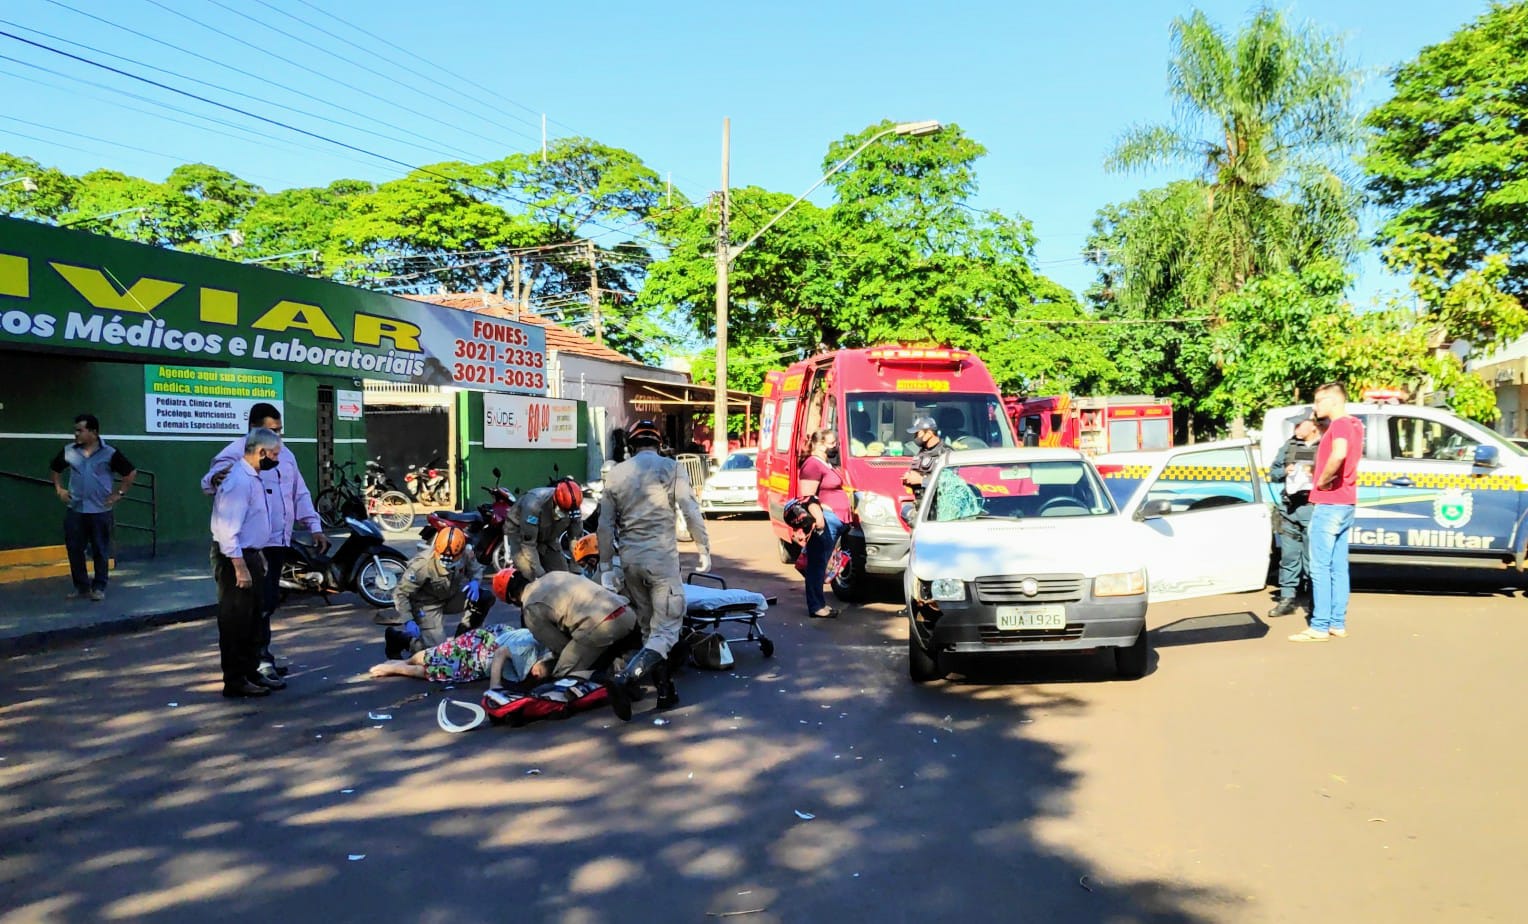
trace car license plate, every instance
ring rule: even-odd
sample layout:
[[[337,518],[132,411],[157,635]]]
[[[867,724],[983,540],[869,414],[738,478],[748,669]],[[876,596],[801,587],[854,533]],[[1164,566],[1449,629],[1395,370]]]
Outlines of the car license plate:
[[[1047,630],[1064,629],[1066,625],[1066,614],[1064,604],[1042,604],[1038,605],[998,607],[996,617],[996,622],[998,630]]]

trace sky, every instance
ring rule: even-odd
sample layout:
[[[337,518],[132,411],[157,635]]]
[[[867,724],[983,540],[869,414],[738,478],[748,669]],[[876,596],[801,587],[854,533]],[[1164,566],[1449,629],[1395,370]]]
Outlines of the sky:
[[[1229,31],[1246,22],[1253,7],[1240,3],[998,1],[942,3],[775,0],[759,3],[587,1],[577,4],[435,0],[10,0],[0,7],[0,30],[253,112],[391,159],[383,160],[221,109],[0,35],[0,148],[76,174],[104,166],[158,181],[180,162],[209,162],[272,191],[351,177],[384,182],[419,166],[453,158],[478,162],[540,147],[543,114],[549,137],[582,135],[632,151],[694,201],[720,187],[722,122],[731,118],[730,183],[799,195],[821,177],[827,145],[881,120],[951,122],[986,147],[975,206],[1023,215],[1035,224],[1038,269],[1080,294],[1094,278],[1079,254],[1098,208],[1188,173],[1184,169],[1125,175],[1106,173],[1103,160],[1127,126],[1173,120],[1165,88],[1171,21],[1198,8]],[[1488,0],[1326,0],[1278,7],[1342,39],[1349,63],[1364,75],[1359,104],[1364,110],[1389,96],[1389,71],[1485,12]],[[1401,285],[1371,257],[1360,263],[1352,298],[1360,306]]]

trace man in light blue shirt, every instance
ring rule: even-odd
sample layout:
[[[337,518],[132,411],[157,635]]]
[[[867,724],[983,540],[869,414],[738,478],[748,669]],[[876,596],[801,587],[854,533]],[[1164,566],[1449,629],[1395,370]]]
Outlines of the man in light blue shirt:
[[[293,453],[283,443],[276,467],[259,473],[269,499],[270,537],[263,551],[267,574],[261,585],[262,599],[260,658],[260,673],[270,679],[286,674],[286,667],[278,667],[270,649],[272,616],[279,602],[279,580],[295,526],[300,525],[309,531],[320,552],[328,550],[329,542]],[[245,451],[245,437],[233,441],[213,458],[210,469],[202,480],[202,491],[210,496],[234,465],[242,459]],[[262,402],[252,405],[249,414],[249,430],[266,428],[280,437],[282,433],[281,412],[272,404]]]
[[[211,520],[213,573],[218,589],[218,626],[224,697],[233,698],[263,696],[286,685],[280,678],[259,673],[259,655],[262,602],[261,584],[265,575],[263,549],[270,543],[270,499],[259,473],[277,468],[281,449],[280,437],[268,429],[258,428],[245,437],[245,452],[239,461],[232,465],[218,486],[214,499]]]

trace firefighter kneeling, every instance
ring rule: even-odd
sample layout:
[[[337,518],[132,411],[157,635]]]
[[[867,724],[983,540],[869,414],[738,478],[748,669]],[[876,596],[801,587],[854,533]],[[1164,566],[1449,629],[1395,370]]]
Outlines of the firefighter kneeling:
[[[523,623],[540,645],[549,649],[555,661],[551,669],[551,680],[525,693],[496,687],[485,692],[482,707],[491,721],[516,725],[539,718],[561,717],[596,706],[614,693],[614,685],[592,680],[592,672],[599,668],[610,669],[615,656],[622,649],[628,652],[640,645],[640,637],[634,637],[637,621],[626,600],[585,577],[565,572],[552,572],[531,581],[511,566],[497,572],[492,582],[495,596],[521,607]]]

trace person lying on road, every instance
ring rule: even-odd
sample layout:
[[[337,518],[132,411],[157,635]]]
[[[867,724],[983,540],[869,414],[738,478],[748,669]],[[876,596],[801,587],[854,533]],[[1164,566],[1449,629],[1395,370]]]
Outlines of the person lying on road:
[[[373,666],[369,671],[372,677],[401,676],[440,682],[464,683],[490,678],[495,689],[507,680],[511,683],[544,679],[550,675],[554,659],[551,652],[539,644],[529,630],[502,625],[492,625],[483,628],[470,630],[430,648],[416,652],[405,661],[391,660]]]

